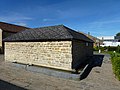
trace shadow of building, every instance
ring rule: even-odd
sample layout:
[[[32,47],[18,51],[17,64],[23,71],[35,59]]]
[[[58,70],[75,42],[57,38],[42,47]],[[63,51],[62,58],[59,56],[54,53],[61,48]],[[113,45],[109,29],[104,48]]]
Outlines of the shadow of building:
[[[26,89],[23,88],[10,83],[2,80],[0,80],[0,90],[28,90]]]
[[[92,69],[93,68],[99,66],[97,67],[101,67],[103,61],[104,55],[95,55],[88,61],[90,61],[84,68],[81,73],[80,76],[80,80],[84,79],[88,76]]]

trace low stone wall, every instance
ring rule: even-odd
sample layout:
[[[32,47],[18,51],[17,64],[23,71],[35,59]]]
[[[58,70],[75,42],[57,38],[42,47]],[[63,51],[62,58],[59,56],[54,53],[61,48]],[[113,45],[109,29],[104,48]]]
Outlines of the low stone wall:
[[[72,56],[72,41],[55,41],[53,42],[5,42],[5,60],[7,61],[23,63],[28,64],[40,65],[41,66],[49,67],[58,69],[71,70]]]

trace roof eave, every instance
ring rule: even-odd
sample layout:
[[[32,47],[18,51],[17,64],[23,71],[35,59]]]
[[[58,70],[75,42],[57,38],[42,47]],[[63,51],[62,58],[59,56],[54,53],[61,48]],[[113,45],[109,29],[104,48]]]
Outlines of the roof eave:
[[[70,38],[66,39],[40,39],[36,40],[38,39],[34,40],[3,40],[3,42],[38,42],[51,41],[72,41],[72,39]]]

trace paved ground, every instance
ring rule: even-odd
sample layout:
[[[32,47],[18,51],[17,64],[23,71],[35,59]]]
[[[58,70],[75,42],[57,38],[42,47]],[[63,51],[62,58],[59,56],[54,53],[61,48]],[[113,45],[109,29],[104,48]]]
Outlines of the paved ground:
[[[80,81],[71,80],[60,78],[58,78],[42,74],[38,73],[34,73],[21,68],[12,67],[10,63],[6,63],[3,61],[3,57],[4,56],[0,55],[0,90],[23,90],[27,89],[34,90],[120,90],[120,81],[114,78],[114,76],[112,72],[112,66],[109,59],[109,55],[105,55],[104,60],[102,66],[103,67],[94,67],[91,71],[87,78],[84,79]]]

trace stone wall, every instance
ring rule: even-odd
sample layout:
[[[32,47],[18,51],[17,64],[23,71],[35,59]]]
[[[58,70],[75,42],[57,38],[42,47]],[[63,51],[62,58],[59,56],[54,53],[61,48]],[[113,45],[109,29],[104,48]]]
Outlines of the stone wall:
[[[72,64],[72,68],[75,69],[79,67],[81,66],[79,65],[81,65],[86,62],[88,62],[86,60],[91,56],[93,55],[93,43],[91,43],[83,41],[74,40],[72,43],[72,51],[73,59]]]
[[[42,66],[54,68],[67,70],[71,70],[72,56],[72,41],[55,41],[53,42],[5,42],[5,60],[7,61],[23,63],[28,64],[32,64]]]
[[[0,28],[0,47],[2,47],[2,30]]]

